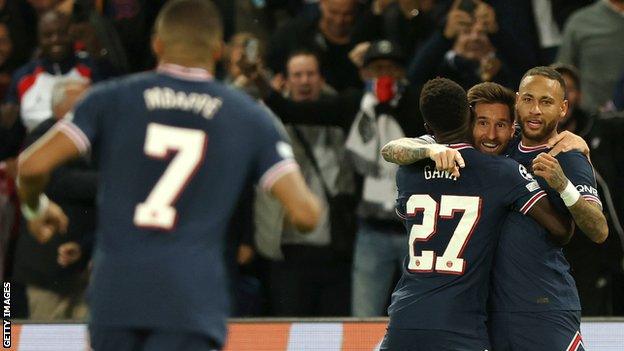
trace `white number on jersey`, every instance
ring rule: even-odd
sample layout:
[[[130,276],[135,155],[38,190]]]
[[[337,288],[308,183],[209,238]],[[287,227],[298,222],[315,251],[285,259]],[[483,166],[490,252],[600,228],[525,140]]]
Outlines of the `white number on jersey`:
[[[168,126],[155,123],[150,123],[147,128],[146,139],[144,147],[145,154],[151,157],[162,159],[168,158],[171,151],[176,151],[175,156],[144,202],[140,203],[136,206],[134,217],[134,225],[141,227],[147,227],[157,229],[171,230],[175,225],[177,217],[177,212],[173,205],[180,195],[203,160],[206,147],[206,133],[200,130],[191,129]]]
[[[439,205],[430,195],[411,195],[406,205],[407,216],[414,216],[419,212],[423,212],[422,224],[412,225],[409,240],[409,258],[408,269],[413,272],[434,272],[456,274],[463,274],[465,267],[465,260],[460,257],[480,217],[481,201],[479,197],[469,196],[460,196],[442,195]],[[438,218],[453,218],[456,212],[464,212],[442,256],[437,256],[435,252],[430,250],[422,250],[421,255],[416,255],[416,248],[417,242],[429,241],[436,232]]]

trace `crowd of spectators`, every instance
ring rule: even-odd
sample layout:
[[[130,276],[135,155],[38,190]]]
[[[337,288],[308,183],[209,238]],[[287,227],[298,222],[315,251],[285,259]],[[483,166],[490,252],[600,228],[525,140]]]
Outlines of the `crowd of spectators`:
[[[624,0],[504,0],[215,0],[223,15],[227,42],[217,78],[263,102],[284,125],[308,185],[329,209],[317,229],[305,236],[283,223],[283,210],[270,198],[250,186],[231,222],[228,256],[235,316],[382,316],[408,250],[405,229],[394,211],[396,166],[383,161],[378,149],[393,138],[421,136],[426,133],[417,103],[420,90],[425,81],[438,76],[451,78],[467,89],[480,82],[493,81],[515,90],[524,71],[537,65],[553,65],[565,78],[570,109],[558,128],[581,135],[589,145],[611,233],[606,243],[598,245],[578,234],[564,250],[573,270],[585,315],[624,315],[624,231],[619,220],[624,217],[624,149],[624,23]],[[17,154],[53,126],[94,82],[154,68],[155,62],[150,52],[150,36],[155,15],[166,0],[0,0],[0,276],[14,283],[15,317],[38,319],[84,318],[84,300],[95,221],[94,213],[97,171],[86,157],[53,173],[47,194],[66,209],[70,222],[66,235],[46,238],[32,236],[20,215],[14,184]]]

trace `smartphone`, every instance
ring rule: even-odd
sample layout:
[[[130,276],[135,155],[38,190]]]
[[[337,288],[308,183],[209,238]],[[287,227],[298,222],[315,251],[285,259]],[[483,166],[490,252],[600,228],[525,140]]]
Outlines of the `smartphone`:
[[[246,60],[250,63],[257,63],[258,59],[258,55],[259,45],[258,39],[253,38],[246,41],[244,49],[244,53]]]
[[[472,15],[477,6],[474,0],[463,0],[459,3],[458,8],[459,9],[468,13]]]

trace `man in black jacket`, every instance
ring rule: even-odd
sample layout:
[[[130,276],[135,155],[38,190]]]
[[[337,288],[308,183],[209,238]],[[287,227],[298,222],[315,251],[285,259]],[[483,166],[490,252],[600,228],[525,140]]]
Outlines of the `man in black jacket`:
[[[88,256],[91,249],[95,224],[95,198],[97,182],[97,173],[88,159],[81,159],[60,168],[53,173],[46,191],[48,196],[63,207],[70,221],[66,234],[57,236],[46,242],[42,242],[29,233],[25,222],[22,223],[15,256],[14,279],[26,285],[30,319],[42,320],[59,319],[79,319],[85,317],[87,311],[83,295],[86,285]],[[88,82],[74,78],[67,78],[55,84],[52,94],[52,103],[53,117],[43,121],[27,136],[26,145],[32,144],[69,112],[76,102],[88,88]]]

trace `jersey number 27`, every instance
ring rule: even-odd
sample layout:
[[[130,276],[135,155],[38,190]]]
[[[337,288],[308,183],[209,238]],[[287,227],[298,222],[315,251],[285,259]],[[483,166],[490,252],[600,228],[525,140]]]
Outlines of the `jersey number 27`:
[[[465,269],[465,260],[461,256],[479,220],[481,211],[481,198],[473,196],[460,196],[442,195],[439,204],[431,196],[423,194],[411,195],[406,204],[407,216],[415,216],[417,212],[423,212],[422,224],[415,224],[411,227],[409,239],[409,257],[408,270],[412,272],[434,272],[452,274],[463,274]],[[464,212],[450,239],[448,245],[440,257],[433,250],[422,250],[421,255],[416,255],[416,246],[418,242],[426,242],[436,234],[438,218],[447,219],[453,218],[457,212]]]

